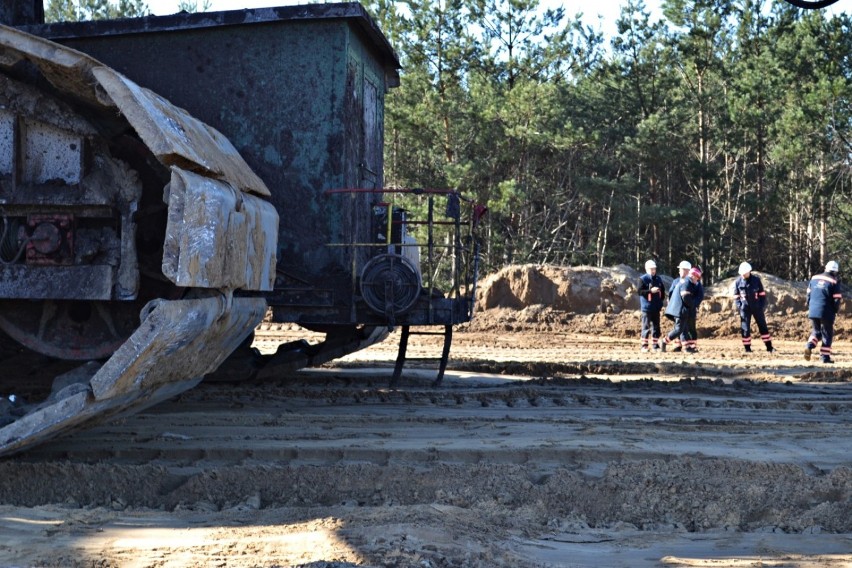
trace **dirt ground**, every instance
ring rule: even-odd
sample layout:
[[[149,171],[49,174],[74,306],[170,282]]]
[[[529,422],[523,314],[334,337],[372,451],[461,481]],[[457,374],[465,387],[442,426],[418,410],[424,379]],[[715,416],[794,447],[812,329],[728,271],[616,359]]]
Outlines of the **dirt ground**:
[[[834,366],[802,361],[802,340],[778,340],[775,355],[759,350],[745,357],[736,337],[701,339],[698,354],[640,354],[635,336],[636,316],[607,322],[601,313],[556,324],[508,322],[496,311],[456,331],[449,368],[442,386],[433,389],[434,361],[410,361],[399,389],[388,389],[396,337],[320,369],[306,370],[261,384],[206,384],[141,414],[56,440],[29,452],[0,461],[0,566],[229,566],[376,567],[774,566],[795,567],[852,566],[852,384],[852,343],[839,341]],[[414,335],[408,350],[413,358],[436,356],[440,338]],[[270,327],[258,333],[255,346],[268,352],[295,332]],[[596,320],[610,326],[603,337],[577,326]]]

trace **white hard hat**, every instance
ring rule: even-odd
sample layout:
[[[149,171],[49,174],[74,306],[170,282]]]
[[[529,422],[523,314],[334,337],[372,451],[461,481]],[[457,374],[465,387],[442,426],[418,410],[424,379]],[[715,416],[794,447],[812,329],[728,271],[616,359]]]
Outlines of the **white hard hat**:
[[[839,266],[837,262],[835,261],[830,261],[826,264],[825,268],[826,272],[839,272]]]
[[[683,269],[688,270],[692,268],[692,265],[687,261],[681,261],[679,265],[678,266],[679,269]]]
[[[654,260],[649,260],[645,262],[645,269],[647,270],[654,269],[658,268]]]
[[[744,262],[739,265],[739,267],[738,271],[739,275],[744,275],[752,272],[752,267],[748,262]]]

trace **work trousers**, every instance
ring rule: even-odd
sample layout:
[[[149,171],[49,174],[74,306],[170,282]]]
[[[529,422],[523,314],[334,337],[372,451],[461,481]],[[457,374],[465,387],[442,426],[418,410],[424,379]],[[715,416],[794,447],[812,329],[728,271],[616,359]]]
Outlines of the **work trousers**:
[[[820,351],[821,355],[826,356],[830,356],[833,337],[833,330],[834,320],[823,318],[810,318],[812,325],[812,331],[808,341],[808,345],[815,347],[821,342],[822,344]]]
[[[654,310],[649,312],[641,311],[641,338],[643,346],[648,346],[650,336],[655,340],[653,344],[656,344],[661,335],[660,310]]]
[[[744,345],[751,345],[751,319],[753,318],[761,335],[761,340],[765,342],[771,341],[771,335],[769,331],[764,312],[762,311],[750,311],[746,310],[740,312],[741,322],[741,334]]]
[[[695,317],[693,316],[684,315],[683,317],[676,317],[674,320],[674,328],[666,335],[667,343],[676,339],[683,338],[684,343],[688,345],[695,342],[696,336],[694,331],[695,327]]]

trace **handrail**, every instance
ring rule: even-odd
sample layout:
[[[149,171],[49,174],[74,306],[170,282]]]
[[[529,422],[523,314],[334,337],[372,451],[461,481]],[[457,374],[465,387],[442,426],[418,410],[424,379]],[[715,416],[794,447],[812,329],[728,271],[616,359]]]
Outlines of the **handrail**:
[[[337,188],[323,190],[324,195],[349,194],[353,199],[356,194],[389,194],[387,198],[372,204],[374,210],[386,209],[387,221],[384,242],[356,242],[354,233],[349,243],[326,243],[326,247],[347,248],[353,251],[352,260],[353,294],[357,289],[358,270],[355,249],[373,249],[387,247],[389,252],[414,247],[426,252],[419,267],[422,287],[427,290],[433,290],[437,267],[442,263],[435,258],[436,250],[452,251],[447,293],[461,299],[463,289],[467,304],[473,302],[478,274],[479,241],[473,234],[487,208],[462,195],[458,190],[446,188]],[[393,195],[426,196],[427,220],[394,220],[394,213],[398,210],[405,211],[405,207]],[[401,233],[399,237],[400,242],[394,242],[392,227],[401,225],[426,226],[427,233],[425,242],[403,243],[405,235]],[[448,221],[435,220],[435,196],[445,196],[448,200]],[[447,236],[449,240],[444,244],[436,244],[433,228],[437,225],[452,227]],[[462,202],[472,210],[462,218],[462,212],[457,205]],[[433,302],[429,302],[429,322],[433,319]],[[466,236],[462,236],[463,227],[467,227]],[[468,311],[473,305],[467,305]]]

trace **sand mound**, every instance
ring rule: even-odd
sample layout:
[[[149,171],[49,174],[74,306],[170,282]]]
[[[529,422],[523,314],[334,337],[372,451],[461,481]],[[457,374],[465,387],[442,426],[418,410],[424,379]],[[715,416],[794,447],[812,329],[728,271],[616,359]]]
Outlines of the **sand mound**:
[[[476,310],[480,312],[497,308],[506,308],[522,310],[535,306],[545,306],[556,310],[575,314],[618,313],[624,310],[639,310],[637,287],[642,273],[626,265],[602,268],[588,266],[566,267],[527,265],[513,265],[485,278],[477,294]],[[787,281],[772,275],[760,274],[767,293],[767,312],[771,314],[789,314],[806,309],[806,283]],[[706,288],[702,311],[714,313],[734,310],[732,292],[736,278],[729,278]],[[668,287],[673,277],[661,275]]]
[[[806,301],[807,283],[788,281],[769,274],[759,274],[767,294],[767,314],[782,315],[791,315],[799,312],[804,313],[807,309]],[[707,304],[703,309],[714,313],[722,311],[735,311],[732,293],[736,277],[731,277],[706,288]]]
[[[487,329],[559,329],[567,327],[577,330],[592,330],[614,336],[628,337],[638,334],[640,304],[636,289],[642,273],[626,265],[602,268],[588,266],[568,267],[529,265],[512,265],[484,278],[477,293],[475,321],[469,327]],[[772,333],[780,337],[796,338],[808,334],[806,298],[807,283],[788,281],[775,276],[760,273],[767,295],[767,317]],[[699,337],[721,337],[738,335],[740,324],[732,295],[735,278],[728,278],[705,288],[705,298],[701,305],[698,320]],[[838,332],[847,328],[848,318],[838,318]],[[852,314],[852,302],[845,302],[842,309],[844,315]],[[661,275],[668,288],[672,280],[671,276]]]
[[[577,314],[618,313],[626,309],[639,309],[639,299],[636,293],[636,287],[641,273],[624,264],[609,268],[600,268],[588,266],[566,267],[527,265],[513,265],[487,277],[482,284],[478,293],[476,309],[482,311],[497,308],[523,309],[538,305],[550,307],[555,310]],[[667,286],[671,281],[671,277],[665,277]]]

